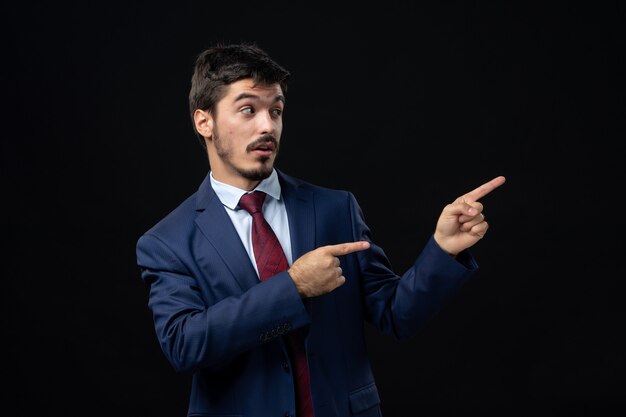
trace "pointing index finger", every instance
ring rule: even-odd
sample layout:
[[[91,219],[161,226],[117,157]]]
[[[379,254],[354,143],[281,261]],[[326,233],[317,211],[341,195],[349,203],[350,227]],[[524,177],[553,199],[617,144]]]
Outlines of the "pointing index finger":
[[[364,250],[369,248],[370,246],[369,242],[365,241],[358,241],[354,242],[349,242],[333,245],[326,246],[329,252],[332,256],[337,256],[346,255],[358,251]]]
[[[478,200],[486,195],[503,184],[504,184],[505,180],[505,176],[498,176],[484,184],[465,194],[463,198],[467,201],[473,202]]]

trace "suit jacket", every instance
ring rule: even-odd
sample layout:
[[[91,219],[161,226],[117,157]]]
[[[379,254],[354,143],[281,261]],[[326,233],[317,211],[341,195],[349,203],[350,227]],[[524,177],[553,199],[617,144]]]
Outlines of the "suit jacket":
[[[342,416],[381,416],[380,400],[366,350],[364,326],[366,321],[384,333],[400,339],[414,335],[478,268],[472,256],[467,250],[454,259],[442,251],[431,237],[411,268],[401,276],[394,273],[383,250],[372,242],[370,249],[339,257],[346,283],[329,294],[302,300],[288,272],[283,272],[261,283],[222,204],[212,189],[208,174],[198,190],[141,237],[137,243],[137,259],[142,278],[149,286],[148,305],[152,312],[157,336],[164,354],[176,371],[193,374],[188,416],[255,416],[262,417],[295,415],[294,388],[289,360],[282,335],[296,330],[305,332],[314,407],[317,417]],[[320,246],[360,240],[372,240],[361,210],[352,193],[318,186],[293,178],[277,170],[288,217],[294,259]]]

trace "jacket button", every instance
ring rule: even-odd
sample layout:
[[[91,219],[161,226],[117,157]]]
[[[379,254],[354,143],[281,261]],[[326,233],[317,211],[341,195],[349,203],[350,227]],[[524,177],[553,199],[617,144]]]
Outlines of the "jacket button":
[[[285,372],[289,372],[289,363],[287,361],[283,361],[281,364],[281,365]]]

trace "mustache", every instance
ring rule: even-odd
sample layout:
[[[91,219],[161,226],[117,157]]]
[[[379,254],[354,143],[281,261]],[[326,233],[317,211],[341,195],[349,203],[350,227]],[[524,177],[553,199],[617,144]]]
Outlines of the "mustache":
[[[255,140],[247,146],[246,150],[249,152],[253,151],[255,148],[260,146],[269,142],[273,144],[275,149],[279,148],[278,147],[278,142],[276,138],[272,135],[271,134],[267,134],[262,136]]]

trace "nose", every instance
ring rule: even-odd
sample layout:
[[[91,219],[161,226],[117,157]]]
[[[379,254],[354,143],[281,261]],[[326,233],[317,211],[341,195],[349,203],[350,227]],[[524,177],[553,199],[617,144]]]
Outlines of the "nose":
[[[276,135],[277,124],[276,120],[273,119],[269,111],[258,112],[258,120],[260,132],[262,134],[269,134]]]

